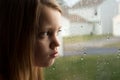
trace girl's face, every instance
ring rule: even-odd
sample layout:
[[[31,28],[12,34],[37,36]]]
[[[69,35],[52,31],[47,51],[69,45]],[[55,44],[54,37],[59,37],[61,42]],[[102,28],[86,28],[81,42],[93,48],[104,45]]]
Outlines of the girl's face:
[[[35,66],[44,67],[45,67],[49,66],[53,64],[55,59],[58,55],[58,48],[60,44],[59,43],[58,38],[58,34],[60,30],[61,26],[61,21],[60,23],[61,19],[60,20],[61,16],[60,12],[54,9],[47,7],[46,7],[41,11],[43,11],[42,14],[41,22],[40,22],[41,24],[40,29],[39,31],[37,40],[35,44]]]

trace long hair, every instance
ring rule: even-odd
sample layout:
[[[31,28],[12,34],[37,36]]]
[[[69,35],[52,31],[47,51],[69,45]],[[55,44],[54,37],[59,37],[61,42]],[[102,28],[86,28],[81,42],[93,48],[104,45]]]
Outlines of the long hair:
[[[62,14],[62,10],[60,6],[57,2],[56,0],[40,0],[40,4],[41,3],[38,7],[37,10],[37,14],[36,23],[37,29],[40,30],[40,27],[42,23],[41,22],[43,19],[43,14],[44,16],[43,9],[46,7],[48,7],[52,9],[56,10]],[[39,32],[40,31],[38,31],[38,32]]]
[[[38,1],[36,0],[0,0],[0,72],[5,79],[6,77],[6,80],[32,80],[33,78],[32,74],[33,58],[33,50],[35,35],[35,29],[34,24],[36,20],[36,11],[38,3]]]
[[[34,59],[34,45],[36,37],[38,27],[40,27],[39,24],[41,10],[41,6],[42,4],[52,8],[57,9],[57,7],[58,5],[52,0],[14,0],[0,0],[0,73],[5,79],[6,80],[34,80],[38,78],[38,80],[42,80],[42,75],[41,68],[35,68],[34,65],[33,61]],[[61,10],[58,7],[58,9],[60,12]]]
[[[36,23],[37,29],[36,34],[38,34],[40,29],[41,24],[42,25],[41,21],[43,20],[43,14],[44,16],[43,11],[44,7],[50,7],[48,8],[56,10],[62,14],[62,10],[60,6],[57,2],[56,0],[40,0],[40,6],[39,4],[37,10],[36,14],[37,12]],[[38,75],[37,73],[38,77],[38,80],[44,80],[44,79],[43,75],[44,77],[43,73],[43,69],[38,67],[37,70]]]

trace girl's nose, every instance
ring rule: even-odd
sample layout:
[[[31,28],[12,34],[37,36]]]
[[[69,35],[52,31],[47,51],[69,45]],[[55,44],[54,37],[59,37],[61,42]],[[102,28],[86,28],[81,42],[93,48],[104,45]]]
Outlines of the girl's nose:
[[[57,36],[53,36],[55,37],[52,37],[50,45],[51,50],[52,49],[54,49],[60,46],[60,43]]]

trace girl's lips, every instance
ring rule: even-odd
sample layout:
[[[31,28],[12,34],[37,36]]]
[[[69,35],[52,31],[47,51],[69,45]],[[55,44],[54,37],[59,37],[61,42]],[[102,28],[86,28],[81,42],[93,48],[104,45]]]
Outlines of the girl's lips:
[[[58,56],[58,52],[56,52],[52,54],[51,53],[50,57],[54,58]]]

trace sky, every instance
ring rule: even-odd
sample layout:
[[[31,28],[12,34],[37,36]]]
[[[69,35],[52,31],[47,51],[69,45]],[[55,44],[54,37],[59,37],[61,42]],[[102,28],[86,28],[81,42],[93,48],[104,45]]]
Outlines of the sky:
[[[69,7],[71,7],[76,3],[80,1],[81,0],[64,0]]]
[[[118,2],[120,2],[120,0],[115,0]]]
[[[69,7],[71,7],[76,3],[82,0],[64,0]],[[120,0],[115,0],[118,2],[120,2]]]

